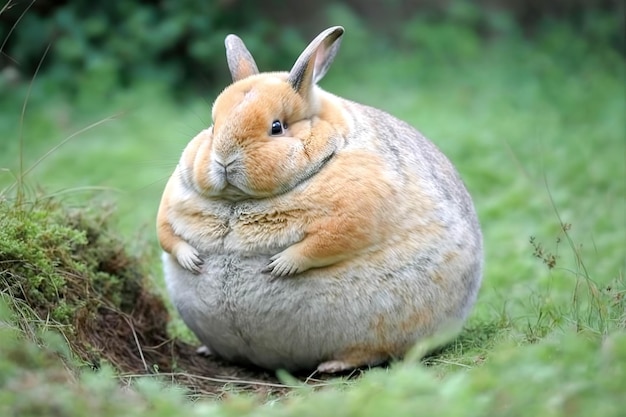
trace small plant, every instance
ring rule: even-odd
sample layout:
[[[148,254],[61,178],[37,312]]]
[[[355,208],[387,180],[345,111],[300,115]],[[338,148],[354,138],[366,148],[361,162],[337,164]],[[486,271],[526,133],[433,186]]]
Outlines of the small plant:
[[[574,277],[574,282],[571,290],[570,305],[558,307],[552,300],[551,288],[549,287],[545,295],[535,298],[535,307],[538,312],[536,324],[529,326],[528,331],[531,341],[535,341],[545,336],[546,332],[555,326],[560,327],[564,325],[573,326],[577,332],[587,331],[601,335],[605,335],[617,329],[624,329],[623,315],[626,310],[626,302],[622,299],[626,288],[623,277],[618,277],[603,290],[599,284],[591,277],[583,259],[582,250],[582,245],[576,245],[570,234],[571,223],[560,223],[559,235],[555,238],[554,249],[548,249],[532,235],[529,241],[533,250],[533,256],[541,261],[547,267],[551,274],[557,271],[559,278]],[[570,268],[561,265],[559,249],[564,238],[573,255],[574,266]],[[541,328],[545,330],[538,335],[534,334]]]

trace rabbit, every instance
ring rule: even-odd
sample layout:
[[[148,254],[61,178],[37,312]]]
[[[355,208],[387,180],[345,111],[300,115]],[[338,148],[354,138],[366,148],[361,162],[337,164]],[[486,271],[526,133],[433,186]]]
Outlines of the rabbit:
[[[323,31],[306,47],[289,72],[260,73],[254,60],[241,39],[232,34],[225,38],[227,61],[233,81],[216,99],[212,108],[212,125],[199,133],[188,143],[163,193],[157,217],[157,235],[163,250],[162,260],[167,291],[184,322],[205,346],[202,350],[229,361],[292,372],[314,371],[332,373],[380,364],[402,358],[413,345],[465,321],[477,297],[482,278],[483,261],[482,234],[471,197],[451,162],[417,130],[387,113],[328,93],[318,86],[337,54],[344,31],[339,25]]]

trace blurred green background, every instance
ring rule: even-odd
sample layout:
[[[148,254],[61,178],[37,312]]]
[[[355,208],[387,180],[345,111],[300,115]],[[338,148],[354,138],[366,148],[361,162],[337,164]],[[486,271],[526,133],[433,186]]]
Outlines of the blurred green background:
[[[0,16],[0,36],[3,52],[0,63],[6,78],[30,79],[48,44],[52,49],[43,62],[43,68],[62,88],[75,92],[97,82],[102,92],[121,86],[129,86],[140,80],[150,79],[169,84],[176,91],[213,93],[228,80],[223,69],[223,40],[227,33],[235,32],[245,39],[262,69],[288,68],[304,43],[330,24],[342,24],[348,28],[348,52],[344,51],[344,65],[348,65],[348,59],[391,49],[411,55],[434,54],[452,59],[459,54],[470,54],[477,41],[492,41],[505,37],[536,38],[545,28],[567,22],[577,35],[593,42],[608,43],[618,50],[624,47],[622,2],[615,0],[555,0],[547,2],[539,0],[480,0],[476,1],[438,0],[370,0],[289,2],[274,0],[219,0],[215,1],[183,0],[93,2],[88,0],[60,1],[47,0],[25,1],[5,0],[7,5]],[[432,25],[439,27],[435,33],[427,32]]]
[[[555,312],[569,301],[578,281],[582,258],[591,277],[603,285],[622,280],[626,261],[626,195],[624,65],[624,3],[617,1],[400,1],[296,2],[233,0],[207,2],[198,0],[124,1],[106,2],[40,0],[32,3],[9,1],[0,15],[0,170],[0,189],[12,190],[23,172],[26,186],[33,196],[59,196],[70,204],[112,203],[117,224],[135,250],[151,254],[157,281],[160,273],[153,226],[161,192],[185,145],[198,131],[210,125],[210,106],[216,95],[230,82],[222,41],[228,32],[241,35],[262,70],[288,70],[308,41],[329,25],[343,25],[346,30],[340,53],[321,86],[338,95],[386,110],[414,125],[441,148],[456,165],[475,200],[484,231],[486,252],[485,282],[471,324],[509,320],[502,326],[520,338],[534,338],[558,324],[570,325]],[[556,269],[548,270],[529,241],[532,236],[558,260]],[[571,245],[564,240],[560,222],[571,224]],[[545,325],[545,329],[530,328],[526,322]]]

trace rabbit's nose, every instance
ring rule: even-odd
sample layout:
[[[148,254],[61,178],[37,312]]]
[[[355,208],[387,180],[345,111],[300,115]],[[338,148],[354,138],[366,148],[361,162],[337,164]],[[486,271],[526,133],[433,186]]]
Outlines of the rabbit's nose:
[[[238,155],[235,153],[227,154],[225,155],[221,153],[213,153],[212,158],[215,165],[226,171],[228,167],[233,165],[238,159]]]
[[[221,173],[227,176],[229,172],[232,172],[233,166],[235,161],[232,161],[228,163],[226,163],[219,161],[214,161],[214,167]]]
[[[223,161],[215,160],[213,162],[213,167],[214,175],[227,183],[233,184],[235,183],[240,171],[236,158],[227,162]]]

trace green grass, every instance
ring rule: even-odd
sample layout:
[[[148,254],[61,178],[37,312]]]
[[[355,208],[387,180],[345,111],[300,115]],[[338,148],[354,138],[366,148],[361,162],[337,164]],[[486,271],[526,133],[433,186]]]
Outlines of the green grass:
[[[137,401],[126,399],[115,405],[99,398],[94,408],[112,413],[122,404],[129,406],[129,415],[142,415],[153,403],[161,411],[173,406],[190,415],[211,411],[219,415],[323,415],[323,409],[338,415],[380,415],[391,409],[408,416],[423,408],[431,415],[616,415],[625,408],[623,390],[626,385],[626,282],[626,195],[624,59],[607,46],[586,41],[559,26],[529,43],[511,36],[487,45],[468,43],[447,53],[434,54],[434,49],[380,52],[377,60],[358,58],[364,46],[353,43],[348,29],[344,43],[345,60],[341,53],[321,86],[336,94],[382,108],[411,123],[438,145],[456,165],[475,200],[484,232],[486,265],[483,288],[463,334],[440,354],[428,359],[427,369],[410,361],[370,372],[352,386],[328,388],[316,393],[303,389],[283,400],[259,406],[258,401],[237,396],[222,405],[202,402],[192,407],[177,392],[161,398],[147,380],[141,383]],[[80,97],[69,103],[44,80],[35,82],[22,125],[20,115],[25,86],[0,97],[1,115],[0,169],[0,189],[13,185],[19,168],[19,144],[22,139],[24,166],[29,168],[37,159],[78,130],[116,115],[74,137],[39,164],[26,178],[27,187],[41,187],[45,195],[58,196],[68,204],[83,204],[90,199],[115,201],[119,229],[136,250],[153,254],[149,261],[158,275],[158,252],[153,226],[161,192],[185,145],[196,132],[210,124],[210,96],[175,102],[164,89],[149,83],[102,98],[86,86]],[[109,374],[99,383],[89,373],[79,378],[79,386],[49,387],[50,393],[73,397],[82,389],[95,395],[100,389],[114,391],[115,379]],[[42,358],[33,373],[45,388],[53,379]],[[15,402],[19,391],[10,387],[4,398]],[[17,374],[15,365],[1,364]],[[27,353],[36,358],[44,354],[36,351]],[[28,394],[35,404],[40,396]],[[14,332],[8,324],[3,332]]]

